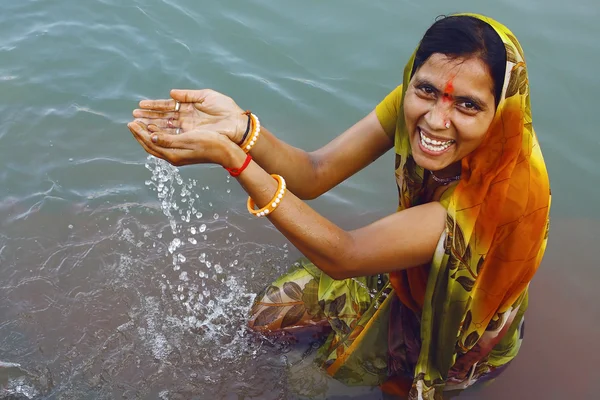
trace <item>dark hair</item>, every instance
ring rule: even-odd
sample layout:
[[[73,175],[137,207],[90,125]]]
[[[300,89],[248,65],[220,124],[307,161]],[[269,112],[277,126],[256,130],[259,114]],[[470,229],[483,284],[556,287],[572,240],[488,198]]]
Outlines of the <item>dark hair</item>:
[[[452,58],[475,56],[479,58],[488,66],[494,85],[494,96],[497,107],[501,97],[506,67],[506,50],[502,41],[498,34],[489,24],[475,17],[464,16],[452,16],[439,18],[426,32],[416,53],[415,59],[411,76],[435,53],[440,53]]]

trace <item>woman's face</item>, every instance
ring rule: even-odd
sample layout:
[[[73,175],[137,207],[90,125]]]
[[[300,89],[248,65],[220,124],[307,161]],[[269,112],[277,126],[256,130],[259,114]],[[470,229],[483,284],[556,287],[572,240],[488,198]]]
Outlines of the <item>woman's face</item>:
[[[495,111],[494,86],[492,78],[485,63],[476,57],[451,59],[441,53],[434,53],[414,74],[407,89],[404,102],[404,112],[414,159],[419,166],[432,171],[441,171],[445,169],[449,174],[453,175],[460,171],[460,160],[475,150],[481,143],[494,117]]]

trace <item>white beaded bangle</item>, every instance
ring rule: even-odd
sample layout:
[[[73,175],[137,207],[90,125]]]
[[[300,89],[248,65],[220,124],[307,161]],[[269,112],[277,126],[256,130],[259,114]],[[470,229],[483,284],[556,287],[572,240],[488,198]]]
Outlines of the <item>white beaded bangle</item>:
[[[285,180],[282,176],[275,174],[270,175],[278,181],[278,188],[275,194],[272,199],[268,202],[266,206],[257,210],[255,208],[256,205],[254,201],[251,197],[248,197],[247,206],[249,212],[255,216],[260,217],[265,216],[271,213],[278,207],[284,196],[286,191],[286,185]]]
[[[260,122],[258,118],[254,114],[250,113],[250,117],[252,122],[252,131],[246,140],[241,146],[244,152],[248,153],[256,143],[260,134]]]

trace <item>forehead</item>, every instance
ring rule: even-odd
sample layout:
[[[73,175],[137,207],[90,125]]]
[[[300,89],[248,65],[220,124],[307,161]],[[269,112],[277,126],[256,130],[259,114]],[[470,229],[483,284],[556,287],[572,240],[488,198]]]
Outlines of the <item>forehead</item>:
[[[455,90],[456,94],[465,95],[472,94],[487,100],[490,95],[493,102],[493,96],[494,84],[488,68],[484,62],[478,57],[462,58],[451,58],[439,53],[434,53],[416,72],[414,77],[423,80],[427,80],[442,90],[450,81]]]

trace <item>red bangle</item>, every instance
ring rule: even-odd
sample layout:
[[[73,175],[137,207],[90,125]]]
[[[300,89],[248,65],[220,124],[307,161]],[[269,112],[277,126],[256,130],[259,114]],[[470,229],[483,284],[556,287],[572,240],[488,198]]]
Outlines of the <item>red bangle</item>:
[[[252,159],[252,157],[248,153],[243,164],[240,168],[225,168],[230,174],[231,176],[236,177],[240,175],[246,168],[249,164]]]

